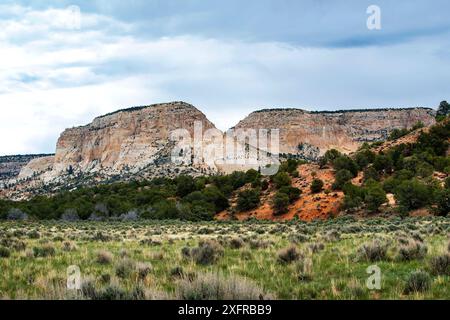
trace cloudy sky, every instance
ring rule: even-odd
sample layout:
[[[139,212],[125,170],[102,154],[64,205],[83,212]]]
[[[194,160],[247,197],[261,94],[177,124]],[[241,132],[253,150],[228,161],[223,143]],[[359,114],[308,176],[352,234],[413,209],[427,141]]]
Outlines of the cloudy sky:
[[[450,2],[446,0],[365,1],[297,0],[128,0],[17,1],[1,0],[0,5],[0,155],[8,154],[54,152],[57,137],[64,128],[89,123],[93,117],[125,107],[180,100],[195,104],[222,130],[230,127],[253,110],[270,107],[295,107],[313,110],[388,107],[437,106],[441,100],[450,99]],[[367,7],[374,4],[381,8],[381,30],[368,30],[367,25]]]

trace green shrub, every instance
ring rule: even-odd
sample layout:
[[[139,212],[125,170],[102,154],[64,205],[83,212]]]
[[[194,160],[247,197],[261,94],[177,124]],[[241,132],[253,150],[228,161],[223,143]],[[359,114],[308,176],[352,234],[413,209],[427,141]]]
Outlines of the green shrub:
[[[324,182],[321,180],[316,178],[316,179],[313,180],[310,187],[312,193],[318,193],[322,191],[324,186]]]
[[[337,171],[335,176],[335,180],[332,186],[333,189],[336,190],[341,190],[346,183],[350,181],[353,177],[353,174],[349,171],[345,169],[344,169]]]
[[[1,246],[0,247],[0,258],[9,258],[10,256],[10,250],[8,248]]]
[[[446,188],[442,189],[440,189],[436,191],[435,200],[436,207],[434,209],[434,213],[435,211],[436,215],[443,216],[447,216],[450,212],[450,189]]]
[[[275,175],[274,175],[272,179],[275,185],[275,187],[279,189],[280,188],[284,186],[290,186],[291,184],[291,179],[287,173],[285,172],[279,172]]]
[[[432,193],[430,189],[424,184],[416,179],[408,181],[408,180],[402,182],[394,191],[396,199],[399,205],[409,210],[419,209],[429,204],[432,199]]]
[[[46,244],[40,247],[33,247],[33,253],[35,257],[45,257],[54,256],[56,252],[55,248],[50,244]]]
[[[250,190],[245,190],[241,192],[238,194],[237,205],[237,209],[240,211],[246,211],[254,209],[258,207],[260,203],[260,193],[258,190],[252,189],[248,189]]]
[[[288,211],[289,203],[290,205],[290,200],[288,195],[282,192],[277,192],[273,198],[272,201],[272,206],[275,215],[280,215],[285,213]]]
[[[358,165],[349,157],[345,155],[340,155],[342,156],[337,157],[332,163],[335,170],[338,171],[342,170],[346,170],[350,172],[352,176],[352,179],[354,176],[355,178],[358,173]]]
[[[430,263],[430,267],[431,273],[437,275],[450,276],[450,255],[449,253],[437,256],[431,258]]]
[[[366,188],[366,192],[365,196],[364,201],[366,204],[368,210],[372,212],[377,212],[379,208],[383,203],[387,202],[386,192],[383,189],[380,184],[372,180],[372,182],[367,184],[369,185]]]
[[[363,179],[365,182],[369,180],[373,180],[378,181],[380,180],[380,177],[378,171],[373,168],[374,167],[370,167],[365,170],[364,171],[364,175]]]
[[[404,292],[405,294],[409,294],[413,293],[422,292],[428,291],[431,287],[431,278],[429,274],[427,272],[418,270],[413,272],[409,275],[405,285]]]
[[[300,189],[293,187],[289,186],[285,186],[281,188],[280,187],[279,192],[287,194],[289,198],[290,203],[291,203],[299,199],[301,195],[302,191]]]
[[[386,155],[380,154],[376,156],[374,160],[373,167],[379,172],[389,173],[392,171],[394,164],[392,158]]]

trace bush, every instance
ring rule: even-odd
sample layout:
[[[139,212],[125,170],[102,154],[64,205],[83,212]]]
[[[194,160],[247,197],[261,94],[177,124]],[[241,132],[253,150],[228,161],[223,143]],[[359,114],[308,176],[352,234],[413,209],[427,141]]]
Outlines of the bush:
[[[0,246],[0,258],[6,258],[10,257],[10,251],[9,249],[2,246]]]
[[[289,198],[289,201],[292,203],[299,199],[302,192],[300,189],[293,187],[289,186],[285,186],[281,188],[280,187],[279,192],[287,194]]]
[[[424,292],[430,289],[431,285],[431,278],[429,274],[427,272],[418,270],[413,272],[409,275],[405,285],[404,292],[406,294],[421,292]]]
[[[45,257],[54,256],[56,252],[55,248],[51,245],[50,244],[46,244],[41,247],[34,247],[33,250],[34,257]]]
[[[355,161],[361,170],[365,168],[368,164],[373,162],[374,161],[375,155],[373,152],[368,149],[363,149],[357,153],[355,157]]]
[[[40,238],[40,234],[37,230],[33,230],[28,233],[28,238],[31,239],[38,239]]]
[[[197,264],[202,265],[207,265],[215,263],[218,259],[224,255],[224,249],[220,244],[215,241],[210,240],[208,241],[201,241],[198,247],[194,248],[190,251],[189,255]]]
[[[433,257],[430,261],[430,267],[431,273],[437,275],[450,276],[450,255],[449,253]]]
[[[364,176],[363,178],[364,182],[371,180],[379,181],[380,179],[380,177],[377,171],[372,167],[368,167],[364,172]]]
[[[279,251],[278,254],[278,262],[282,263],[283,264],[287,264],[291,263],[300,259],[301,255],[296,246],[292,245]]]
[[[345,169],[344,169],[337,171],[335,176],[335,180],[332,186],[333,189],[336,190],[342,190],[345,184],[349,182],[353,177],[352,173],[349,171]]]
[[[113,259],[113,255],[109,251],[101,250],[102,251],[98,251],[96,255],[96,262],[100,264],[106,265],[112,263]]]
[[[349,171],[351,173],[352,179],[354,176],[355,178],[358,173],[358,165],[349,157],[345,155],[342,155],[337,158],[332,162],[333,166],[336,171],[345,170]]]
[[[62,214],[60,219],[64,221],[79,221],[80,219],[79,217],[76,209],[66,209],[63,214]]]
[[[436,193],[435,202],[436,206],[434,209],[435,214],[439,216],[445,216],[449,214],[450,212],[450,189],[446,188],[444,189],[438,190]]]
[[[379,172],[389,173],[392,171],[393,167],[393,162],[392,158],[386,155],[380,154],[376,156],[374,160],[373,167]]]
[[[272,206],[275,215],[280,215],[285,213],[289,210],[288,209],[290,202],[289,196],[286,194],[281,192],[277,192],[273,198],[272,201]]]
[[[182,175],[175,179],[176,187],[176,193],[179,197],[183,197],[193,192],[196,188],[194,179],[190,176]]]
[[[415,240],[410,240],[407,244],[400,246],[397,258],[401,261],[405,261],[418,260],[423,259],[426,255],[428,251],[428,250],[427,246],[420,242]]]
[[[245,179],[246,183],[251,183],[255,181],[260,179],[261,174],[257,171],[253,169],[249,169],[245,174]]]
[[[317,178],[312,181],[311,186],[310,188],[312,193],[317,193],[321,192],[324,186],[324,182],[321,180]]]
[[[239,193],[237,201],[237,209],[240,211],[246,211],[254,209],[258,207],[260,203],[260,193],[259,191],[254,189],[249,189],[251,190],[245,190]]]
[[[229,244],[230,248],[234,249],[238,249],[243,247],[245,244],[243,240],[240,238],[236,237],[229,240]]]
[[[408,180],[402,182],[394,191],[395,197],[399,205],[403,207],[408,210],[412,210],[421,208],[429,204],[432,198],[432,194],[430,189],[424,184],[416,179],[408,181]]]
[[[289,173],[283,172],[279,172],[272,178],[276,188],[278,188],[278,189],[284,186],[290,186],[291,184],[291,179],[288,174]]]
[[[136,269],[138,276],[140,280],[144,280],[147,276],[152,270],[152,265],[148,263],[144,263],[140,262],[136,264]]]
[[[386,260],[387,256],[387,249],[388,249],[387,245],[382,243],[379,241],[373,241],[373,242],[365,244],[360,247],[358,252],[361,259],[362,259],[369,262],[373,262]]]
[[[183,278],[178,284],[176,293],[177,299],[184,300],[264,300],[269,299],[272,297],[266,294],[260,287],[247,279],[234,276],[224,277],[223,275],[215,273],[201,273],[194,279]]]
[[[124,279],[130,277],[131,275],[135,270],[136,265],[134,261],[127,258],[120,260],[115,267],[115,273],[117,277]]]
[[[372,212],[377,212],[380,206],[387,201],[386,193],[383,189],[379,183],[375,182],[368,184],[367,189],[364,200],[366,204],[368,210]]]
[[[28,219],[28,215],[21,210],[17,208],[12,208],[8,211],[7,218],[9,220],[26,220]]]

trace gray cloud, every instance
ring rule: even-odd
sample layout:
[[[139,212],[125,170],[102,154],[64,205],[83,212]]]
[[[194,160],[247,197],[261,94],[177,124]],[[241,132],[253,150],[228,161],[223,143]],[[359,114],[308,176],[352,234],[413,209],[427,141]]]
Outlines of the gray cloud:
[[[327,1],[219,1],[133,1],[129,2],[97,1],[21,1],[22,5],[3,4],[0,16],[2,31],[0,46],[0,104],[2,108],[0,135],[15,137],[0,141],[0,154],[36,152],[53,152],[58,135],[64,128],[87,123],[95,116],[129,106],[183,99],[197,106],[222,129],[226,129],[255,109],[269,107],[297,107],[316,110],[383,107],[436,106],[446,96],[450,70],[450,33],[444,9],[450,6],[441,0],[432,7],[426,1],[405,2],[379,1],[382,11],[382,31],[368,31],[365,24],[368,1],[333,2]],[[64,8],[73,4],[79,4],[84,14],[81,30],[69,30],[57,24]]]

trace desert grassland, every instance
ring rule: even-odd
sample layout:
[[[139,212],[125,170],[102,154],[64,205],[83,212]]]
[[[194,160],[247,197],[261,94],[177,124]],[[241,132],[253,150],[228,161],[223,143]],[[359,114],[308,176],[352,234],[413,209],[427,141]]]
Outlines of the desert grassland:
[[[200,223],[148,221],[126,222],[62,222],[58,221],[38,222],[0,222],[0,298],[7,299],[450,299],[450,219],[441,217],[373,219],[357,220],[351,216],[332,220],[307,223],[296,221],[281,223],[251,221],[247,222],[208,222]],[[375,264],[382,269],[381,290],[370,290],[366,287],[367,267]],[[72,265],[79,266],[82,277],[81,290],[67,290],[67,268]]]

